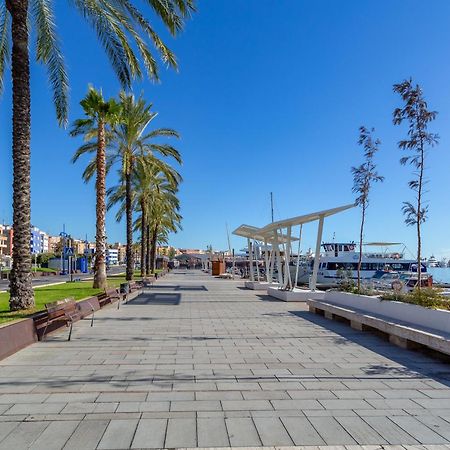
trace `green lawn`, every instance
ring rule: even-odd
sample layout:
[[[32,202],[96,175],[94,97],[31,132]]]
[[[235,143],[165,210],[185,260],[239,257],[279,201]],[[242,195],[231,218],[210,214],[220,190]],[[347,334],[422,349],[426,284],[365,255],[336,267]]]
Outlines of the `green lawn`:
[[[79,300],[99,294],[100,290],[92,288],[92,280],[87,281],[71,282],[50,286],[39,287],[35,288],[35,299],[36,307],[32,310],[17,312],[9,312],[9,293],[0,293],[0,324],[6,322],[17,319],[26,317],[32,313],[45,309],[45,304],[54,301],[69,297]],[[111,287],[118,287],[121,283],[125,282],[125,277],[122,275],[108,277],[108,285]]]
[[[59,272],[55,269],[52,269],[43,267],[39,267],[35,268],[33,266],[32,271],[33,272],[40,272],[51,273],[55,273]],[[2,272],[5,273],[9,273],[10,271],[10,269],[3,269]]]

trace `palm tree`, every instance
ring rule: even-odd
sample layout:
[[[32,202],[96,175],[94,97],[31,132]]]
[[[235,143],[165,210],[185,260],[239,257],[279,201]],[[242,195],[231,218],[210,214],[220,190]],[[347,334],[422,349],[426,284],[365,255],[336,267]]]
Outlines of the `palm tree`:
[[[73,158],[74,163],[86,148],[90,150],[95,148],[96,154],[94,161],[95,162],[96,184],[96,248],[94,270],[94,277],[93,288],[105,289],[107,284],[106,275],[106,236],[105,229],[106,207],[106,174],[107,170],[106,163],[106,131],[108,126],[114,126],[121,117],[121,107],[116,101],[112,99],[105,101],[101,92],[90,87],[88,94],[80,103],[84,111],[87,118],[79,119],[75,121],[71,134],[73,136],[84,135],[87,142],[76,153]],[[89,173],[84,172],[83,177],[86,182],[91,178]]]
[[[130,177],[130,189],[122,180],[127,176],[121,171],[119,172],[121,179],[120,184],[108,190],[108,209],[114,205],[119,203],[119,208],[116,214],[116,220],[120,221],[124,214],[128,215],[128,208],[130,208],[131,216],[133,211],[141,211],[141,218],[135,223],[134,228],[141,230],[141,275],[143,276],[149,272],[148,267],[148,220],[149,210],[152,200],[155,195],[155,188],[176,194],[178,185],[181,181],[181,177],[179,173],[167,163],[157,159],[151,154],[142,154],[140,155],[135,155],[133,161],[133,170]],[[131,237],[133,232],[133,223],[130,231]],[[128,232],[128,222],[127,224],[127,234]]]
[[[57,35],[52,0],[0,0],[0,92],[3,87],[3,79],[7,65],[11,62],[13,101],[12,151],[13,155],[13,263],[10,279],[10,306],[12,310],[25,309],[34,306],[34,296],[31,284],[31,257],[29,249],[31,216],[30,173],[30,160],[31,102],[30,79],[29,24],[33,21],[36,38],[35,60],[47,66],[58,122],[64,126],[68,120],[68,80],[62,53]],[[95,31],[111,62],[114,71],[123,86],[129,88],[133,79],[142,77],[141,60],[150,79],[159,80],[158,67],[147,41],[153,43],[162,60],[167,65],[176,68],[177,64],[175,57],[159,36],[133,0],[100,1],[84,0],[70,0],[67,4],[75,7]],[[163,23],[173,36],[183,29],[185,19],[194,11],[194,0],[146,0],[145,4]],[[139,58],[133,48],[138,48]]]
[[[148,251],[150,260],[148,269],[151,274],[155,271],[157,243],[171,232],[177,232],[181,227],[181,223],[182,217],[179,213],[180,206],[179,201],[175,194],[169,189],[165,189],[160,185],[156,185],[149,210],[148,225],[150,232],[147,237],[148,241]]]
[[[169,166],[161,161],[157,156],[170,157],[181,165],[181,157],[178,151],[173,146],[156,141],[162,137],[172,137],[179,138],[178,132],[168,128],[162,128],[147,132],[147,129],[153,120],[157,117],[157,113],[151,110],[152,104],[147,103],[141,95],[137,100],[134,95],[121,92],[119,96],[121,108],[121,118],[108,137],[108,168],[117,163],[120,167],[120,178],[125,187],[126,238],[127,242],[126,259],[126,280],[132,280],[134,271],[134,261],[132,248],[133,242],[132,176],[139,158],[142,164],[154,164],[170,178],[174,176]],[[77,151],[76,159],[82,154],[91,152],[92,148],[84,146]],[[90,170],[95,168],[94,161],[92,161]]]

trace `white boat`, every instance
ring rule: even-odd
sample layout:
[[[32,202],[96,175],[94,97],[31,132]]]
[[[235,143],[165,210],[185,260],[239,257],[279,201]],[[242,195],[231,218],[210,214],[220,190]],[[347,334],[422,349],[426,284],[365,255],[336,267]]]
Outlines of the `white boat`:
[[[323,252],[320,256],[320,260],[318,272],[317,283],[326,286],[335,286],[345,279],[357,280],[357,275],[359,255],[359,245],[354,242],[333,242],[322,244]],[[365,249],[369,248],[374,251],[364,251],[362,256],[361,269],[361,279],[370,279],[379,271],[390,272],[417,272],[417,261],[413,259],[405,259],[403,251],[400,252],[390,251],[393,246],[400,246],[404,245],[400,243],[380,242],[373,242],[362,245]],[[299,266],[298,284],[308,284],[312,272],[314,257]],[[291,274],[294,278],[296,269],[294,261],[290,267]],[[426,273],[426,266],[422,264],[422,272]]]
[[[439,262],[435,257],[433,254],[427,261],[427,267],[440,267],[440,263]]]
[[[366,287],[369,288],[379,290],[389,290],[393,289],[402,292],[408,292],[414,289],[418,284],[418,276],[417,272],[378,272],[374,277],[369,280],[364,280]],[[433,276],[427,273],[421,273],[421,287],[431,287],[433,284]]]

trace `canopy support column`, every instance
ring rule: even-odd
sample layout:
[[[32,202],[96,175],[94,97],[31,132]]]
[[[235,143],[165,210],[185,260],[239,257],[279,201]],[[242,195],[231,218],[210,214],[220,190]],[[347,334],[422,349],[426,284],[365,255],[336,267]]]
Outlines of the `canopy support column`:
[[[300,225],[299,237],[297,255],[297,261],[296,266],[295,279],[294,288],[298,287],[297,286],[299,270],[300,258],[301,245],[302,233],[303,224]]]
[[[256,244],[256,240],[253,240],[253,246],[255,253],[255,259],[257,278],[257,282],[260,282],[259,264],[258,245]]]
[[[253,246],[251,241],[249,237],[248,239],[248,244],[249,262],[249,266],[250,272],[249,277],[250,281],[254,281],[253,266]]]
[[[316,290],[317,278],[318,271],[320,259],[320,250],[322,238],[324,218],[323,214],[319,220],[317,237],[315,254],[314,261],[312,277],[310,281],[310,288],[313,292]]]
[[[264,251],[265,269],[266,281],[269,282],[269,263],[268,246],[267,239],[265,239],[264,242]]]
[[[291,239],[292,227],[288,225],[287,230],[287,241],[285,247],[285,270],[284,279],[285,277],[284,287],[287,289],[291,289],[292,285],[292,283],[290,271],[290,265],[289,267],[291,252]]]
[[[278,237],[278,229],[274,230],[274,236],[275,252],[275,256],[277,265],[278,275],[278,282],[281,287],[283,285],[282,268],[280,250],[279,244],[280,245]]]
[[[269,264],[269,280],[270,284],[273,280],[274,264],[274,244],[275,243],[271,242],[271,246]]]

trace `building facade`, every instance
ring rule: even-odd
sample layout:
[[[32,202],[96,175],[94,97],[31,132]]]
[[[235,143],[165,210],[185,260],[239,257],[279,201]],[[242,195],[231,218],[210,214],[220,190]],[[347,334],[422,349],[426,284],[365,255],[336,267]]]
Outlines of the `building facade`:
[[[0,225],[0,257],[6,255],[7,253],[7,239],[6,226],[2,225]]]
[[[41,231],[36,227],[32,226],[31,228],[30,245],[30,250],[32,255],[36,255],[42,253],[42,248],[43,248]]]
[[[118,265],[119,263],[119,249],[109,248],[107,250],[106,260],[107,264],[112,265]]]

